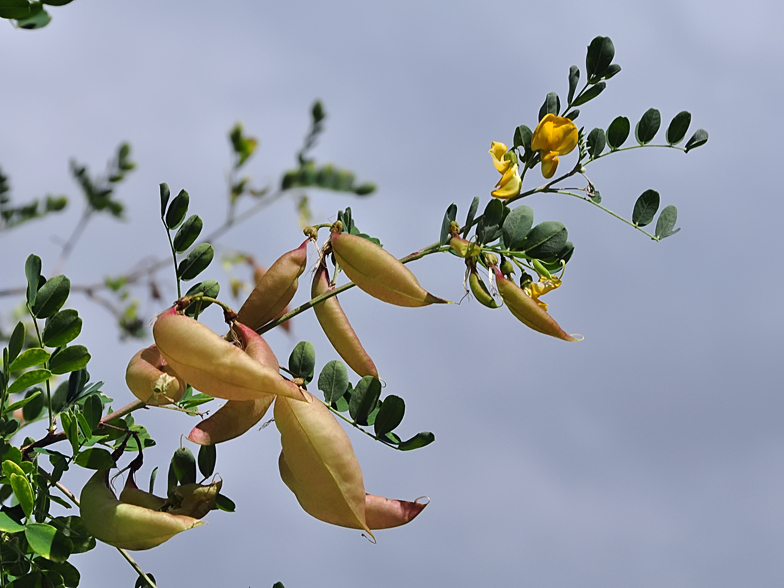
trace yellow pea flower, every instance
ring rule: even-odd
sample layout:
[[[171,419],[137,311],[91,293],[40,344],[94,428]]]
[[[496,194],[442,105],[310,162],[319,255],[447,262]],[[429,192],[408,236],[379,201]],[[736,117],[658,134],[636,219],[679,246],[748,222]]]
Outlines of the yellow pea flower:
[[[549,112],[538,124],[532,136],[531,149],[535,151],[540,151],[541,157],[542,173],[544,177],[549,179],[554,175],[557,168],[560,156],[570,153],[578,145],[578,129],[570,119],[553,115]]]
[[[539,297],[561,286],[561,280],[554,276],[550,278],[541,278],[536,282],[528,282],[523,288],[526,294],[532,298],[535,302],[545,310],[547,310],[548,306],[547,304],[539,300]]]
[[[491,193],[493,197],[506,199],[515,196],[519,193],[522,182],[518,170],[518,166],[514,157],[510,158],[504,158],[507,152],[507,148],[505,144],[498,142],[492,142],[490,151],[495,167],[503,175]]]

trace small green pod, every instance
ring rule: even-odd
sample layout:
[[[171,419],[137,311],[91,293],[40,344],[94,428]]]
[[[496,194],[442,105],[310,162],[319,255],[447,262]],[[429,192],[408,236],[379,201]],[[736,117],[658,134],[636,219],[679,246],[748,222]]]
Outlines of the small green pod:
[[[489,308],[498,308],[499,305],[490,293],[475,268],[471,268],[469,276],[469,285],[472,293],[477,301]]]

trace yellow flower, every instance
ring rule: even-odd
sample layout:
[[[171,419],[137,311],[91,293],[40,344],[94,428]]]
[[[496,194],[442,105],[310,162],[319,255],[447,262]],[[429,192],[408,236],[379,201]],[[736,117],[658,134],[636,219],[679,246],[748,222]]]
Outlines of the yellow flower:
[[[540,277],[539,281],[527,283],[523,288],[526,294],[532,298],[540,306],[546,311],[549,305],[539,300],[539,297],[557,288],[561,285],[561,281],[558,277],[542,278]]]
[[[492,142],[490,152],[496,169],[503,175],[491,193],[493,197],[506,199],[518,195],[522,181],[518,172],[518,166],[512,153],[510,158],[505,157],[507,152],[507,148],[505,144],[498,142]]]
[[[542,174],[546,178],[550,178],[554,175],[558,165],[559,156],[569,154],[578,144],[578,130],[571,120],[548,113],[539,123],[532,136],[531,149],[541,153]]]

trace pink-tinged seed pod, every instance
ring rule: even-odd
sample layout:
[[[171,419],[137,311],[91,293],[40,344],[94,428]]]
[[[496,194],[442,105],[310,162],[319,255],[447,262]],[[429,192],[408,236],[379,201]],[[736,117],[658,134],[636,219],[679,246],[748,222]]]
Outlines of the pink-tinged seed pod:
[[[266,273],[268,268],[253,263],[254,275],[254,283],[258,284]],[[286,332],[290,332],[291,328],[291,320],[288,320],[280,325]],[[287,314],[289,311],[289,307],[288,305],[283,309],[282,314]]]
[[[383,497],[367,494],[365,508],[366,521],[370,529],[383,529],[396,527],[407,523],[412,520],[427,506],[428,502],[415,502],[388,499]]]
[[[515,284],[503,276],[498,267],[494,267],[498,291],[506,306],[517,319],[533,330],[567,341],[578,341],[578,339],[565,332],[551,316],[534,300]]]
[[[406,307],[418,307],[436,303],[448,303],[448,301],[434,296],[421,287],[415,275],[401,262],[378,245],[360,236],[343,233],[332,232],[331,237],[332,250],[340,266],[351,281],[371,296],[388,303]]]
[[[275,422],[281,434],[282,451],[279,460],[280,473],[284,482],[295,495],[302,508],[310,515],[325,522],[350,528],[362,529],[372,535],[365,519],[365,494],[362,472],[347,435],[331,413],[321,402],[306,392],[306,402],[294,402],[282,397],[276,399],[274,410]]]
[[[186,389],[185,383],[166,362],[155,344],[136,353],[129,362],[126,371],[126,384],[135,396],[147,404],[156,406],[175,403],[181,399]]]
[[[163,510],[167,503],[167,499],[139,489],[134,480],[133,473],[129,473],[122,491],[119,496],[119,500],[123,503],[137,506],[157,511]]]
[[[378,379],[378,373],[374,363],[361,344],[355,332],[351,326],[336,296],[334,296],[312,307],[323,330],[333,347],[347,364],[360,376],[372,376]],[[312,284],[311,297],[314,298],[328,291],[329,287],[329,277],[327,267],[321,264],[315,272]]]
[[[277,370],[264,365],[224,339],[199,322],[187,316],[178,314],[174,307],[158,316],[153,328],[153,334],[158,348],[174,371],[195,388],[212,396],[229,400],[256,400],[267,394],[281,395],[300,400],[304,399],[302,392],[296,384],[283,378]]]
[[[267,394],[255,400],[240,401],[236,400],[230,400],[211,416],[196,425],[190,433],[188,439],[200,445],[210,445],[230,440],[243,434],[253,427],[263,418],[276,396]],[[263,365],[278,370],[278,361],[269,345],[254,331],[239,323],[235,323],[235,328],[244,340],[244,352]]]
[[[306,239],[298,249],[287,252],[277,260],[261,278],[238,312],[237,317],[238,321],[254,330],[282,316],[297,290],[299,277],[304,271],[307,264],[307,245],[310,239]]]

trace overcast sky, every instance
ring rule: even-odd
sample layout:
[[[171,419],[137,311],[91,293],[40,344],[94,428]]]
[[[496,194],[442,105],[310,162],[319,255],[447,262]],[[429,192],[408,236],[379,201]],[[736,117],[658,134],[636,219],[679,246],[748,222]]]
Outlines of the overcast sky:
[[[168,2],[79,0],[51,11],[55,20],[43,31],[0,31],[0,73],[2,77],[0,161],[17,203],[52,192],[71,195],[71,207],[61,216],[0,237],[2,287],[22,285],[25,256],[37,252],[48,274],[83,207],[67,167],[72,157],[99,173],[121,140],[131,142],[137,167],[117,193],[127,205],[127,222],[95,218],[64,271],[76,285],[123,273],[145,256],[164,257],[169,249],[158,218],[158,182],[191,192],[191,207],[214,229],[225,215],[225,179],[230,163],[226,132],[238,120],[262,144],[247,170],[259,184],[273,182],[289,167],[308,127],[310,103],[320,97],[329,116],[315,155],[379,184],[378,194],[366,199],[312,191],[312,207],[319,223],[334,219],[337,210],[351,205],[357,224],[399,257],[435,241],[445,208],[455,201],[462,219],[474,195],[487,201],[497,175],[487,152],[492,140],[510,143],[516,125],[533,127],[546,92],[566,94],[569,65],[584,67],[585,48],[595,35],[611,36],[622,71],[599,99],[583,107],[579,125],[605,127],[620,113],[635,122],[650,106],[660,109],[665,124],[680,110],[692,111],[692,127],[709,130],[709,144],[690,153],[651,149],[613,155],[588,167],[606,206],[628,217],[638,194],[651,187],[679,209],[680,233],[658,244],[580,200],[550,194],[529,199],[538,220],[562,220],[577,248],[561,288],[547,297],[551,313],[566,331],[585,335],[574,345],[535,334],[502,309],[492,312],[474,302],[415,310],[389,307],[353,289],[340,299],[388,387],[407,402],[401,434],[433,430],[436,444],[411,453],[397,453],[350,431],[369,493],[410,500],[428,494],[432,504],[409,526],[379,533],[373,546],[357,532],[327,525],[305,515],[277,475],[278,432],[271,426],[218,447],[218,469],[238,514],[210,513],[206,525],[136,558],[164,586],[310,587],[555,586],[659,588],[781,586],[784,579],[784,443],[781,346],[783,289],[777,221],[784,213],[777,176],[784,128],[777,106],[782,93],[784,4],[772,0],[519,3],[441,2]],[[93,351],[90,371],[120,407],[131,400],[122,375],[139,342],[120,342],[107,311],[76,295],[70,301],[86,319],[80,341]],[[293,200],[285,199],[217,242],[218,252],[247,251],[267,265],[301,242]],[[159,409],[138,415],[159,444],[146,453],[142,480],[156,464],[162,469],[195,420]],[[133,586],[134,573],[111,547],[73,557],[86,586]],[[463,265],[445,254],[411,265],[428,290],[454,301],[462,297]],[[297,318],[291,335],[273,333],[268,337],[282,363],[298,339],[315,342],[318,369],[335,356],[311,315]],[[167,270],[160,275],[167,301],[176,298]],[[141,310],[150,317],[164,306],[142,298]],[[64,483],[77,491],[84,477],[68,472]],[[229,283],[217,262],[205,276]],[[44,434],[40,422],[25,433]],[[3,299],[5,316],[16,301]]]

